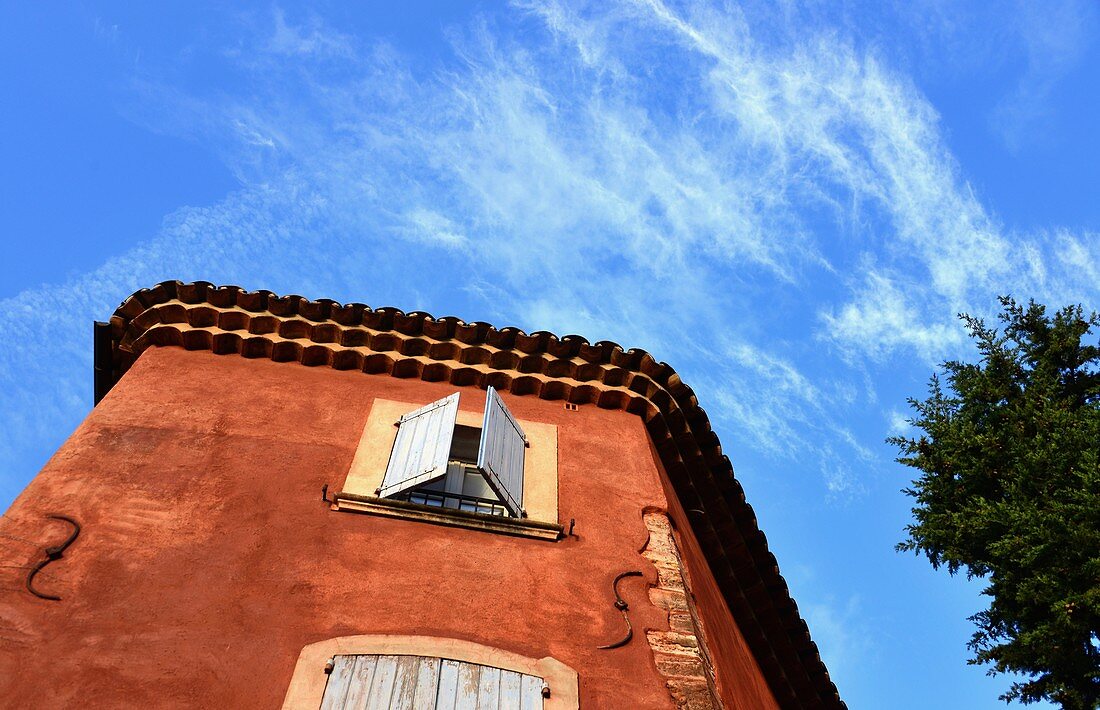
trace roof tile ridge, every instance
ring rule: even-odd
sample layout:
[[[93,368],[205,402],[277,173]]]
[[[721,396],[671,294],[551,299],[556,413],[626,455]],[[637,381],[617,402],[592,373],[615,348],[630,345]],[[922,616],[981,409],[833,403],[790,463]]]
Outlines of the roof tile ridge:
[[[436,318],[426,311],[405,312],[393,307],[372,308],[362,303],[340,303],[331,299],[312,300],[296,294],[279,295],[267,290],[250,291],[235,285],[218,286],[208,281],[187,282],[169,280],[159,283],[151,289],[140,289],[124,301],[114,313],[128,322],[149,307],[175,299],[190,305],[206,302],[215,307],[238,306],[250,312],[267,311],[277,316],[299,315],[310,321],[334,320],[345,326],[361,325],[411,334],[422,332],[425,321],[446,324],[448,338],[454,338],[459,327],[469,331],[462,340],[471,344],[481,340],[498,347],[509,347],[510,341],[525,352],[548,352],[558,357],[580,357],[587,361],[623,366],[615,361],[620,358],[640,358],[656,371],[675,371],[666,363],[658,362],[648,352],[635,348],[627,349],[612,341],[599,341],[594,344],[580,334],[568,334],[560,337],[550,331],[540,330],[528,334],[518,327],[510,326],[498,328],[484,321],[467,322],[453,316]]]

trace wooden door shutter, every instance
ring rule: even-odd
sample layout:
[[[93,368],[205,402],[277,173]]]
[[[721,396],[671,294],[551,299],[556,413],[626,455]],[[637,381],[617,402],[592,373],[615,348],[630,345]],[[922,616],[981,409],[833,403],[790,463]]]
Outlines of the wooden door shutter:
[[[477,465],[489,484],[512,514],[517,517],[525,517],[522,507],[524,462],[525,448],[527,444],[526,436],[494,388],[490,385],[488,389]]]
[[[398,423],[398,430],[382,484],[377,492],[382,497],[390,496],[445,475],[459,406],[459,392],[444,398],[402,416]]]
[[[543,706],[543,680],[537,677],[492,667],[435,657],[383,655],[336,655],[325,690],[320,710],[472,710],[540,710]]]

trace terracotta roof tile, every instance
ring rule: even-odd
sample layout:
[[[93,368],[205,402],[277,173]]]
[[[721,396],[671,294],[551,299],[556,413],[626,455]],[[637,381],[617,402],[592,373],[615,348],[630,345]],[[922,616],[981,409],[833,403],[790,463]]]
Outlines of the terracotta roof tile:
[[[610,340],[591,343],[580,335],[557,336],[546,331],[526,333],[519,329],[395,309],[341,303],[198,282],[167,281],[134,293],[121,304],[102,331],[110,334],[110,367],[97,363],[97,396],[102,396],[148,346],[173,346],[362,372],[480,387],[491,386],[517,394],[625,410],[643,419],[730,608],[780,704],[790,708],[845,708],[782,576],[726,455],[695,395],[670,366],[641,349],[625,349]]]

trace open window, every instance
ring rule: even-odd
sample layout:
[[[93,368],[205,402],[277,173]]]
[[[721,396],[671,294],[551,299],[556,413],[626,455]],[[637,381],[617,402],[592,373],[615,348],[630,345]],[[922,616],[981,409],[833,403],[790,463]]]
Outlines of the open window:
[[[564,530],[558,520],[557,425],[532,419],[516,420],[496,390],[485,393],[485,410],[459,408],[459,394],[452,394],[428,405],[380,398],[373,400],[347,476],[331,503],[333,509],[546,540],[560,540]]]
[[[395,424],[398,428],[383,480],[375,493],[380,497],[443,508],[519,518],[527,517],[523,507],[524,461],[527,437],[494,388],[488,387],[481,428],[457,424],[460,394],[456,393],[401,416]]]

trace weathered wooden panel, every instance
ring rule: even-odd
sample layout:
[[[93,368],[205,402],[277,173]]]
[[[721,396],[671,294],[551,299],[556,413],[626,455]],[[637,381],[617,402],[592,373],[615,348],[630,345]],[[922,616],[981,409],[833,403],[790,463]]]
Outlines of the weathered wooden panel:
[[[384,497],[393,495],[430,481],[445,474],[459,406],[459,392],[406,414],[401,418],[379,495]]]
[[[480,678],[481,666],[467,663],[459,663],[457,685],[457,691],[454,706],[455,710],[478,710],[478,693]]]
[[[543,703],[542,689],[544,684],[542,679],[528,675],[523,675],[521,682],[521,701],[519,706],[520,710],[541,710]]]
[[[451,660],[442,660],[437,697],[436,710],[454,710],[458,694],[459,662]]]
[[[398,656],[396,666],[393,687],[388,706],[391,710],[415,710],[413,701],[419,674],[419,667],[422,660],[428,660],[415,656]]]
[[[381,655],[377,657],[377,663],[366,704],[366,710],[389,710],[396,677],[398,657]]]
[[[320,710],[341,710],[344,706],[345,700],[349,691],[350,683],[357,657],[353,656],[335,656],[334,661],[334,666],[329,675]]]
[[[417,657],[419,661],[417,673],[417,680],[413,697],[413,708],[438,708],[437,699],[441,686],[441,665],[443,661],[439,658]]]
[[[355,708],[360,708],[365,706],[377,663],[377,655],[361,655],[359,656],[338,656],[337,659],[348,658],[354,658],[355,662],[347,696],[342,707]]]
[[[500,669],[486,667],[482,666],[480,670],[477,699],[477,708],[483,708],[491,710],[497,710],[500,706]]]
[[[500,681],[499,706],[502,708],[520,708],[522,699],[520,694],[521,688],[522,675],[513,671],[502,670],[500,674]]]
[[[433,657],[378,655],[339,655],[334,657],[334,666],[329,678],[321,706],[322,710],[541,710],[543,679],[492,667]]]
[[[489,483],[512,513],[519,518],[522,514],[523,470],[526,443],[526,435],[491,385],[488,389],[478,460],[478,467],[484,474]]]

